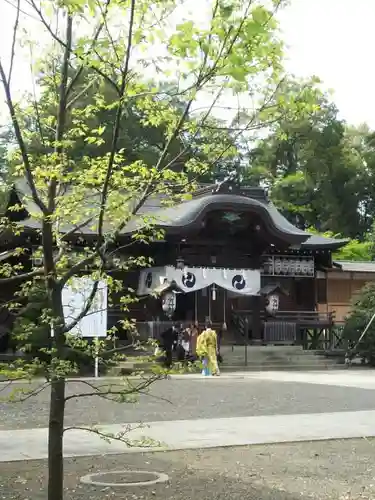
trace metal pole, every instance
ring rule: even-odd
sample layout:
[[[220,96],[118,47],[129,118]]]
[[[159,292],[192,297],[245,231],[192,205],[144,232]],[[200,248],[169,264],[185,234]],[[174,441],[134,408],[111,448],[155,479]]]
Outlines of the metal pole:
[[[371,318],[366,327],[359,338],[354,347],[350,350],[348,349],[345,355],[345,363],[348,367],[352,364],[351,363],[352,358],[351,353],[354,353],[364,336],[367,332],[368,330],[375,318],[375,313],[374,313]]]
[[[209,319],[211,322],[211,287],[212,286],[208,287],[208,313]]]
[[[226,324],[226,291],[227,290],[223,289],[223,323]]]
[[[197,323],[198,319],[198,292],[196,291],[194,292],[195,296],[195,323]]]
[[[248,334],[249,324],[248,319],[249,318],[245,317],[245,334],[244,338],[245,350],[245,367],[247,367],[248,363]]]
[[[99,376],[99,339],[97,336],[95,339],[95,354],[96,352],[95,359],[95,369],[94,374],[95,378],[98,378]]]
[[[375,318],[375,313],[374,313],[370,320],[365,329],[361,335],[355,346],[355,348],[358,347],[358,346],[371,325]]]

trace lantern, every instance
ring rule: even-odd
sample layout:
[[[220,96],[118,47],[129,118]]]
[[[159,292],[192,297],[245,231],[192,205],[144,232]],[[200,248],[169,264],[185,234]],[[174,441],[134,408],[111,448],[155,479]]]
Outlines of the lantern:
[[[172,316],[176,308],[176,294],[172,292],[166,292],[162,297],[162,309],[168,317]]]
[[[177,269],[181,269],[183,270],[185,266],[185,263],[183,258],[182,257],[178,257],[176,260],[176,267]]]
[[[278,311],[279,307],[279,295],[275,294],[271,294],[267,296],[266,305],[266,309],[269,314],[274,314]]]

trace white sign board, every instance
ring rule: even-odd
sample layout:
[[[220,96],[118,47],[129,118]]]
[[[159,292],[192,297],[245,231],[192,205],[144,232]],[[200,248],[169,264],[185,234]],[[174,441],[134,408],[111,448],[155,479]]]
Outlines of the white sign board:
[[[95,338],[96,337],[107,337],[107,283],[100,281],[92,304],[87,314],[70,333],[83,337]],[[73,279],[70,284],[65,286],[62,294],[63,306],[65,322],[68,324],[76,319],[86,305],[92,291],[94,284],[94,280],[87,277]]]

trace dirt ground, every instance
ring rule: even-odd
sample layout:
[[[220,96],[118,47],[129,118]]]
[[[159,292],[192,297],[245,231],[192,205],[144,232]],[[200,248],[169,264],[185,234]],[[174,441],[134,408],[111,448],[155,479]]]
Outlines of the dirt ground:
[[[296,500],[300,499],[339,500],[375,499],[375,440],[360,439],[281,444],[219,449],[102,456],[69,459],[65,460],[65,500],[101,500],[114,498],[118,500],[225,500]],[[0,498],[5,500],[46,500],[46,461],[41,461],[0,463]],[[163,472],[169,476],[169,482],[148,486],[92,486],[80,483],[80,478],[85,475],[100,472],[134,470]],[[115,481],[117,476],[111,476],[111,481]]]

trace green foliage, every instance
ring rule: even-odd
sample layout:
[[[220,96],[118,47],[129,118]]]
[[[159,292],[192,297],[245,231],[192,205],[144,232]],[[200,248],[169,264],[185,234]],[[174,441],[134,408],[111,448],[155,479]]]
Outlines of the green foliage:
[[[29,357],[41,359],[48,363],[49,357],[43,350],[49,346],[50,342],[50,325],[45,323],[43,313],[48,304],[48,301],[44,287],[39,283],[35,283],[32,288],[28,287],[28,303],[27,307],[23,313],[15,322],[12,334],[12,341],[14,348],[24,351]]]
[[[360,241],[355,239],[351,240],[344,246],[333,252],[332,257],[333,260],[340,260],[357,261],[364,262],[373,260],[374,250],[374,244],[372,238],[372,236],[368,236],[364,241]],[[314,234],[318,234],[327,238],[344,238],[344,235],[340,234],[336,234],[331,231],[327,231],[323,233],[319,232],[314,227],[310,227],[306,229],[309,233]],[[294,206],[290,209],[293,210]]]
[[[345,261],[372,261],[374,253],[374,244],[372,238],[372,236],[368,236],[365,241],[360,241],[355,239],[349,240],[347,244],[336,251],[332,255],[332,260]],[[311,226],[307,231],[312,234],[318,234],[324,237],[329,238],[338,238],[336,239],[344,238],[344,236],[340,234],[336,234],[331,231],[327,231],[323,233],[321,233]]]
[[[372,241],[368,241],[350,240],[346,245],[333,254],[333,259],[337,260],[358,261],[373,261],[373,250],[374,244]]]
[[[375,282],[370,282],[362,290],[358,298],[353,303],[350,314],[345,323],[343,333],[344,337],[352,347],[356,346],[356,351],[373,365],[375,365],[375,321],[371,324],[363,338],[357,346],[358,342],[361,336],[375,312]]]
[[[370,231],[375,212],[374,194],[372,178],[374,173],[375,159],[371,132],[365,127],[351,128],[338,118],[338,113],[329,96],[321,93],[315,82],[293,82],[287,82],[287,88],[303,97],[302,101],[310,102],[310,110],[304,110],[304,104],[294,106],[298,111],[279,121],[272,127],[268,136],[259,141],[250,153],[249,177],[254,176],[253,170],[258,181],[269,186],[272,198],[278,207],[290,214],[300,214],[305,220],[305,225],[314,227],[322,232],[329,231],[362,241]],[[281,89],[280,100],[287,99],[282,94],[285,90]]]
[[[53,384],[77,369],[77,352],[92,359],[97,355],[103,360],[118,355],[106,342],[93,345],[70,334],[76,323],[87,314],[100,280],[107,283],[111,294],[119,294],[124,328],[133,329],[135,324],[127,316],[130,304],[137,299],[110,270],[116,257],[116,271],[124,273],[152,264],[150,257],[140,255],[140,244],[148,245],[165,237],[153,214],[141,215],[140,210],[149,197],[163,195],[168,206],[180,201],[195,189],[197,179],[211,178],[239,156],[240,138],[244,133],[294,113],[306,112],[314,105],[308,94],[300,97],[289,91],[282,100],[278,89],[283,76],[283,45],[279,37],[274,7],[266,7],[262,1],[250,1],[246,4],[238,0],[212,3],[212,10],[205,23],[197,24],[194,15],[187,13],[172,27],[167,19],[175,12],[175,2],[113,0],[104,6],[94,1],[62,0],[55,2],[30,5],[51,43],[43,52],[49,56],[32,61],[39,98],[32,94],[17,102],[13,95],[11,80],[2,62],[0,70],[14,133],[9,165],[13,177],[28,181],[22,202],[27,205],[31,218],[41,226],[32,248],[34,256],[39,255],[44,264],[39,269],[25,259],[16,264],[3,263],[2,278],[19,283],[19,290],[10,308],[18,314],[13,337],[44,371]],[[88,274],[95,283],[90,297],[78,317],[69,323],[63,316],[62,289],[77,277]],[[242,127],[238,134],[214,116],[215,106],[222,96],[241,96],[256,92],[257,106],[241,111],[234,121]],[[15,236],[24,234],[23,222],[3,221],[3,227]],[[80,232],[91,234],[94,242],[76,251]],[[35,41],[21,40],[33,55],[37,47]],[[147,73],[152,66],[163,78],[148,78]],[[56,32],[50,28],[60,17],[63,21]],[[122,231],[131,224],[133,228],[131,235],[125,236]],[[213,101],[209,106],[199,106],[203,99]],[[126,253],[117,250],[118,246],[127,248]],[[51,327],[54,332],[53,338],[48,338]],[[81,28],[84,23],[93,33]],[[34,297],[37,288],[42,298]],[[116,332],[110,331],[108,342]],[[23,248],[14,250],[21,255]]]
[[[3,265],[2,275],[8,279],[25,272],[25,281],[16,297],[17,303],[28,304],[27,315],[21,314],[16,323],[15,337],[51,378],[77,369],[77,351],[92,359],[97,354],[89,343],[70,337],[71,326],[63,319],[61,289],[77,276],[88,274],[97,282],[106,280],[111,292],[122,295],[120,302],[124,315],[123,327],[132,330],[135,325],[126,316],[132,303],[138,299],[109,270],[112,259],[118,257],[117,270],[123,273],[152,264],[152,260],[137,252],[117,255],[116,244],[124,243],[127,249],[162,239],[164,235],[153,215],[140,215],[139,210],[149,197],[163,194],[169,206],[181,200],[195,188],[196,180],[211,180],[236,165],[243,168],[245,178],[272,186],[272,195],[279,206],[290,212],[301,206],[305,207],[305,215],[313,221],[318,207],[311,202],[311,193],[321,171],[312,165],[315,177],[305,175],[306,167],[292,154],[289,145],[306,132],[316,140],[309,153],[329,128],[328,142],[342,133],[333,108],[319,89],[316,78],[302,83],[284,77],[282,65],[283,50],[274,13],[260,1],[244,3],[237,0],[213,3],[210,20],[202,25],[188,16],[171,28],[166,20],[175,7],[173,2],[145,2],[110,2],[104,12],[95,2],[88,3],[75,0],[35,9],[42,25],[49,33],[49,20],[67,14],[73,32],[84,17],[89,22],[99,18],[99,25],[91,36],[77,29],[72,39],[69,34],[69,23],[55,36],[47,56],[33,62],[40,98],[30,95],[24,101],[7,100],[12,120],[19,128],[9,165],[15,177],[28,178],[28,189],[24,200],[31,209],[31,217],[43,226],[43,238],[33,252],[44,260],[42,269]],[[222,95],[236,97],[249,94],[257,96],[255,105],[239,110],[230,126],[214,116],[215,105]],[[244,167],[244,149],[250,132],[265,128],[274,134],[259,143],[257,150],[252,152],[253,164],[251,169]],[[162,81],[147,78],[144,73],[150,64],[150,55],[158,44],[165,49],[151,62],[163,76]],[[82,229],[95,235],[96,243],[76,252],[75,238]],[[23,233],[22,222],[16,223],[3,223],[14,235]],[[42,287],[43,303],[31,299],[36,285]],[[122,236],[123,229],[130,224],[135,228],[129,240]],[[212,98],[212,106],[200,108],[201,96]],[[302,160],[310,161],[305,147],[300,147],[297,152]],[[45,342],[52,325],[56,334],[52,341]],[[100,344],[100,356],[103,360],[108,344]],[[61,227],[70,227],[69,238],[61,234]],[[116,26],[118,17],[123,15],[124,27]],[[43,273],[49,279],[39,280]],[[132,57],[135,49],[140,56]]]
[[[171,25],[170,20],[176,13],[176,1],[114,0],[103,2],[92,0],[60,0],[53,2],[28,2],[31,14],[40,21],[40,39],[48,35],[50,44],[40,50],[49,57],[32,62],[39,99],[33,94],[20,101],[14,97],[11,77],[13,62],[8,69],[0,58],[0,75],[13,128],[15,145],[6,168],[25,185],[22,199],[36,228],[29,241],[30,229],[22,220],[2,220],[2,228],[13,242],[18,261],[2,264],[0,286],[17,285],[17,293],[8,306],[18,316],[14,335],[29,356],[3,371],[6,377],[30,376],[37,371],[45,374],[46,382],[40,390],[51,386],[50,427],[54,449],[49,448],[49,500],[63,500],[62,462],[65,403],[73,398],[96,396],[126,403],[166,374],[158,372],[134,385],[128,380],[99,388],[85,381],[93,392],[65,395],[67,375],[76,373],[82,358],[108,363],[121,360],[121,352],[111,345],[116,331],[112,328],[105,340],[92,343],[74,333],[75,326],[88,314],[103,280],[108,286],[110,295],[118,294],[123,326],[133,333],[134,325],[128,308],[136,299],[132,290],[125,286],[120,276],[153,263],[146,248],[165,237],[155,213],[143,214],[141,209],[150,198],[162,195],[169,207],[185,198],[203,176],[211,179],[231,163],[242,164],[243,152],[252,132],[267,127],[285,142],[285,137],[295,133],[286,123],[309,123],[309,114],[318,112],[316,100],[321,97],[313,80],[302,88],[285,78],[282,65],[283,49],[275,13],[281,2],[229,0],[212,2],[207,22],[197,22],[196,13],[179,13],[181,18]],[[93,283],[90,295],[74,318],[64,318],[63,291],[66,285],[76,286],[76,278],[89,275]],[[221,98],[246,97],[250,104],[238,112],[230,127],[216,119],[214,111]],[[23,256],[23,244],[43,261],[41,267]],[[330,140],[341,137],[342,131],[335,122],[330,129]],[[21,40],[33,55],[38,48],[37,40]],[[21,21],[15,24],[15,42],[24,29]],[[281,172],[277,163],[271,173],[273,178]],[[266,165],[258,160],[258,177]],[[298,174],[286,167],[285,174]],[[27,397],[37,393],[33,388]],[[330,159],[336,156],[330,149]]]

